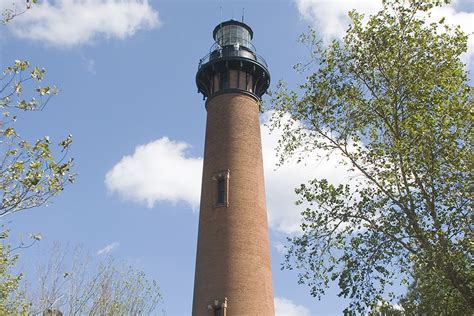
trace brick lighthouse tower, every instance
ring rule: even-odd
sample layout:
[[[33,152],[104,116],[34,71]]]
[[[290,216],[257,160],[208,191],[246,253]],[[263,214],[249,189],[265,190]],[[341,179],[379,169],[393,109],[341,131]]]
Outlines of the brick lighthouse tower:
[[[259,116],[259,100],[269,87],[270,77],[266,63],[257,53],[252,43],[253,31],[249,26],[241,22],[231,20],[219,24],[213,31],[214,44],[207,55],[200,61],[196,77],[198,92],[202,93],[206,100],[207,118],[197,252],[192,316],[274,316],[274,311],[267,218],[266,208]]]

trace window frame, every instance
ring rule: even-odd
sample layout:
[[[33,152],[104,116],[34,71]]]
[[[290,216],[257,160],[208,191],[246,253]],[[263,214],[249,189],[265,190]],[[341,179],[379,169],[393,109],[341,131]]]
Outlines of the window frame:
[[[214,200],[214,207],[229,207],[229,190],[230,170],[224,170],[217,173],[213,176],[213,180],[215,180],[215,184],[213,192]],[[221,192],[223,192],[223,197],[221,200]],[[224,186],[222,189],[222,185]]]
[[[228,300],[226,296],[224,299],[216,299],[209,302],[208,306],[208,310],[211,311],[213,316],[226,316],[227,314]]]

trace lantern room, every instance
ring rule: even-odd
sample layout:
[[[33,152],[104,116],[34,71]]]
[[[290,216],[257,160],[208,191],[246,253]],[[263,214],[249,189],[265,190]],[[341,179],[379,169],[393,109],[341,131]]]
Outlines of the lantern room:
[[[239,45],[250,48],[251,41],[253,37],[253,32],[251,28],[245,24],[241,22],[230,20],[231,21],[224,22],[220,24],[214,29],[213,33],[213,37],[216,43],[223,47],[229,45]]]
[[[252,43],[253,35],[252,29],[245,23],[233,20],[229,20],[216,26],[213,32],[214,44],[212,45],[208,54],[200,60],[196,77],[196,83],[198,88],[198,92],[203,94],[203,97],[208,100],[216,95],[228,92],[240,92],[248,94],[259,100],[266,91],[270,83],[270,77],[265,60],[257,54],[255,47]]]

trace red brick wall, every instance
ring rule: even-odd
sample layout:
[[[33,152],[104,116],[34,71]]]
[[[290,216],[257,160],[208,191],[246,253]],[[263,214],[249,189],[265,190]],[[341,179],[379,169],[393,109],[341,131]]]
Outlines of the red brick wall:
[[[271,274],[270,257],[265,196],[259,116],[259,110],[256,100],[247,95],[238,93],[225,93],[210,100],[207,105],[207,119],[200,215],[194,291],[193,316],[209,316],[214,314],[207,308],[216,300],[227,298],[227,316],[274,316],[274,307]],[[228,207],[216,206],[217,190],[217,182],[214,175],[226,170],[230,170],[228,193]]]

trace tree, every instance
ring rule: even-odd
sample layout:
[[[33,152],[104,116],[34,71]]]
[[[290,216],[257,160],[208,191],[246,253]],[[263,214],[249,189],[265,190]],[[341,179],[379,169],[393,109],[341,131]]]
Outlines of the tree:
[[[8,238],[8,230],[5,230],[0,233],[0,315],[26,314],[27,310],[27,303],[23,291],[21,291],[20,287],[23,276],[23,274],[18,274],[12,273],[12,270],[15,266],[19,255],[14,253],[16,249],[12,249],[11,245],[6,242]]]
[[[298,270],[300,282],[309,285],[312,295],[320,298],[331,281],[338,282],[341,296],[351,300],[346,312],[361,312],[370,310],[379,302],[396,300],[395,294],[390,288],[394,283],[411,284],[411,292],[404,298],[406,307],[413,294],[423,288],[420,297],[441,308],[454,300],[460,314],[472,314],[474,306],[474,273],[471,268],[472,252],[469,245],[472,234],[471,189],[473,98],[465,66],[459,57],[467,50],[467,36],[457,27],[446,25],[443,20],[431,22],[430,11],[441,2],[421,0],[385,0],[383,10],[364,21],[364,16],[354,11],[349,12],[352,23],[342,41],[335,40],[325,47],[313,31],[300,38],[312,48],[312,61],[297,68],[302,71],[313,70],[301,87],[301,96],[280,83],[272,98],[274,115],[270,122],[271,127],[284,129],[278,148],[281,164],[295,156],[300,158],[311,152],[323,150],[329,160],[333,152],[341,153],[351,170],[358,174],[350,183],[336,186],[325,179],[314,179],[296,189],[302,213],[301,235],[290,238],[284,268]],[[438,291],[437,286],[442,286],[445,295],[431,296]]]
[[[408,290],[405,296],[400,299],[400,304],[407,315],[470,315],[470,309],[465,304],[464,300],[460,295],[449,283],[445,276],[441,275],[435,275],[425,270],[423,266],[414,266],[413,276],[413,282],[408,286]]]
[[[101,260],[96,260],[83,252],[81,247],[77,247],[72,255],[63,247],[56,244],[45,263],[39,263],[38,277],[34,278],[39,283],[30,284],[31,288],[24,290],[30,303],[30,314],[39,314],[47,310],[59,310],[65,315],[150,315],[155,311],[162,299],[158,285],[155,281],[149,281],[144,272],[129,265],[116,265],[111,257]]]
[[[0,204],[0,217],[22,210],[40,206],[63,190],[65,185],[74,181],[75,175],[71,170],[73,159],[65,160],[68,149],[72,142],[71,135],[59,143],[62,154],[60,159],[55,159],[50,147],[51,143],[50,139],[46,136],[31,144],[20,136],[13,126],[17,119],[17,115],[12,115],[8,110],[3,113],[4,118],[0,123],[0,190],[2,197]],[[44,76],[45,70],[37,67],[30,69],[29,62],[17,60],[13,65],[5,69],[0,80],[0,108],[10,110],[34,111],[43,109],[52,95],[58,92],[56,87],[42,86],[35,89],[39,99],[33,97],[26,99],[22,98],[25,85],[32,81],[41,82]]]
[[[67,152],[72,142],[71,134],[58,144],[62,153],[60,159],[55,159],[52,151],[50,138],[46,136],[32,143],[22,138],[14,127],[17,120],[17,115],[10,112],[42,110],[46,105],[53,94],[57,93],[57,88],[46,86],[40,86],[26,97],[24,90],[32,82],[41,82],[46,71],[37,67],[31,68],[27,61],[16,60],[12,66],[6,68],[0,78],[0,108],[4,110],[0,124],[0,218],[22,210],[38,207],[63,190],[66,184],[74,181],[75,175],[71,170],[73,159],[66,160]],[[32,243],[28,244],[22,243],[15,247],[8,243],[8,229],[2,226],[0,236],[0,314],[9,314],[24,313],[26,307],[22,292],[19,287],[23,274],[13,272],[18,256],[17,249],[30,247],[35,241],[40,239],[40,235],[31,235]],[[36,94],[36,98],[29,95]]]
[[[29,88],[32,83],[39,84],[44,78],[45,70],[37,67],[31,67],[28,61],[16,60],[13,65],[6,68],[0,76],[0,108],[4,111],[0,120],[0,218],[22,210],[28,209],[42,205],[63,190],[66,184],[74,181],[75,175],[71,170],[73,159],[66,160],[67,152],[72,142],[71,134],[58,144],[62,153],[60,159],[55,159],[52,151],[50,138],[46,136],[32,143],[22,138],[14,127],[17,120],[17,112],[42,110],[46,105],[51,97],[58,92],[57,88],[48,86],[39,86],[32,92],[25,92],[25,87]],[[8,241],[9,230],[2,226],[0,232],[0,314],[26,314],[26,302],[19,286],[24,274],[13,272],[18,256],[17,249],[29,247],[40,239],[40,235],[31,235],[32,242],[28,244],[21,243],[17,247],[13,247]],[[26,0],[24,9],[18,11],[16,6],[12,9],[7,9],[2,12],[1,22],[5,24],[27,11],[36,0]]]

